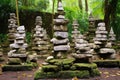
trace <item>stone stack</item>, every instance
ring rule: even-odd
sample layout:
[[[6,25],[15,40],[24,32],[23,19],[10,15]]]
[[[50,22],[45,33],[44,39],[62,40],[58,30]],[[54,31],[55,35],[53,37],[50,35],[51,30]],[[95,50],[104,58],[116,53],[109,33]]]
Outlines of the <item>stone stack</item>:
[[[74,51],[75,53],[75,48],[74,50],[75,44],[74,43],[76,38],[79,36],[76,36],[80,34],[80,31],[78,29],[79,25],[77,20],[74,20],[72,26],[73,26],[72,37],[71,35],[72,39],[71,44],[70,43],[71,49],[72,54]]]
[[[69,43],[67,42],[69,42],[68,38],[68,34],[67,29],[68,20],[66,19],[65,18],[64,14],[65,14],[64,10],[62,6],[62,4],[60,1],[58,4],[58,16],[55,20],[54,18],[54,37],[51,41],[54,45],[54,47],[53,54],[55,58],[65,58],[67,54],[67,51],[71,50],[70,49]]]
[[[72,34],[73,41],[75,45],[74,48],[76,49],[76,53],[72,54],[73,57],[76,58],[76,61],[79,60],[82,62],[85,62],[82,60],[87,60],[87,62],[90,62],[90,60],[92,56],[91,51],[90,53],[91,49],[88,44],[89,44],[85,39],[84,41],[85,37],[81,34],[80,35],[80,31],[78,31],[78,27],[79,25],[77,21],[75,20],[73,23],[73,31],[72,32],[73,36]]]
[[[49,47],[49,41],[48,43],[49,38],[48,37],[45,29],[43,28],[42,27],[42,18],[39,16],[37,16],[36,19],[36,24],[35,22],[36,26],[34,32],[35,30],[33,37],[33,48],[32,46],[33,51],[34,51],[39,55],[45,54],[49,52],[47,51]]]
[[[15,35],[15,39],[13,44],[10,44],[10,48],[11,48],[10,52],[8,52],[8,58],[9,56],[8,63],[9,64],[13,64],[11,63],[17,64],[21,64],[21,62],[26,62],[27,57],[26,50],[27,46],[28,46],[26,42],[25,44],[25,30],[24,26],[19,26],[17,29],[17,33]]]
[[[17,32],[17,27],[16,22],[17,24],[16,19],[15,13],[10,13],[10,19],[8,21],[9,25],[8,26],[9,31],[8,36],[8,40],[10,43],[10,44],[14,42],[15,38],[16,30]]]
[[[109,40],[113,45],[116,39],[115,37],[117,36],[115,35],[112,27],[111,28],[111,29],[109,33]]]
[[[85,62],[90,63],[91,62],[92,56],[92,51],[90,47],[88,42],[85,40],[84,41],[85,37],[81,34],[80,33],[77,37],[76,35],[75,44],[76,53],[72,54],[72,55],[76,60],[76,62],[80,62],[87,63]]]
[[[3,50],[1,44],[0,46],[0,62],[4,61],[3,54]]]
[[[95,29],[96,31],[95,24],[95,20],[92,14],[92,12],[89,17],[89,24],[87,36],[86,37],[88,38],[86,38],[89,43],[93,43],[94,42],[93,39],[95,36]]]
[[[111,48],[112,47],[108,45],[107,42],[108,41],[107,36],[108,32],[107,32],[105,27],[105,23],[99,23],[96,31],[96,37],[94,38],[94,42],[96,45],[95,51],[97,52],[100,58],[105,59],[115,59],[115,54],[116,56],[115,50]]]

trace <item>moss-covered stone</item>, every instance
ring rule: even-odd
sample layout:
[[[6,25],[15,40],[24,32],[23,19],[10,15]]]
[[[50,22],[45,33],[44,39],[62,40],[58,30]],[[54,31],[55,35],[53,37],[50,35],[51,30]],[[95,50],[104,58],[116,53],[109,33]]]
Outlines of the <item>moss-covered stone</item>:
[[[28,63],[30,64],[26,63],[22,65],[3,65],[2,68],[3,71],[27,71],[32,70],[32,69],[37,67],[37,64],[35,63]]]
[[[75,77],[82,78],[89,78],[90,76],[89,71],[85,70],[77,71],[61,71],[56,73],[52,72],[50,72],[46,73],[40,70],[36,72],[35,75],[34,79],[36,80],[41,79],[52,78],[56,78],[67,79]]]
[[[17,65],[21,64],[21,60],[18,58],[9,58],[8,60],[8,64],[11,65],[16,65],[19,64]]]
[[[74,64],[72,63],[76,60],[72,58],[73,59],[53,59],[48,61],[48,63],[55,65],[69,65]]]
[[[42,66],[42,70],[45,72],[56,72],[60,70],[58,66],[54,65],[44,65],[46,66]]]
[[[98,67],[119,67],[120,60],[98,60],[93,62],[96,63]]]
[[[98,68],[94,69],[91,69],[90,74],[90,75],[94,77],[95,76],[100,76],[100,70],[99,72]]]
[[[83,69],[87,70],[92,69],[96,69],[97,67],[98,66],[94,63],[76,63],[70,68],[74,69],[73,68],[77,70],[83,70]]]

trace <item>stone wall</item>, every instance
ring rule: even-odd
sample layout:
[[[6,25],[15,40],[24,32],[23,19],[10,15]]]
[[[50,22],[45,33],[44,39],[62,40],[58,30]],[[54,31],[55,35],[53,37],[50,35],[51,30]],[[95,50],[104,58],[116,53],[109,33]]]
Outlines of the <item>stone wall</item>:
[[[20,24],[25,26],[27,32],[31,32],[32,30],[35,26],[35,21],[34,21],[36,16],[41,16],[43,20],[43,26],[46,30],[50,37],[52,36],[51,26],[52,20],[52,14],[43,12],[31,11],[26,10],[22,10],[22,12],[21,10],[19,14],[20,16]],[[7,32],[8,34],[8,24],[9,12],[8,15],[6,17],[2,18],[0,18],[0,33],[6,34]]]

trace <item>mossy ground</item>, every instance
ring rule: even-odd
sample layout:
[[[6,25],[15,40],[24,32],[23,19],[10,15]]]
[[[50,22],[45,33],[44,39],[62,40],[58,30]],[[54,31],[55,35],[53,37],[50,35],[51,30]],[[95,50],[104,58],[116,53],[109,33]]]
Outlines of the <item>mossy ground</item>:
[[[32,70],[32,69],[37,67],[38,66],[37,63],[25,63],[21,65],[9,65],[7,64],[2,66],[2,71],[27,71]]]

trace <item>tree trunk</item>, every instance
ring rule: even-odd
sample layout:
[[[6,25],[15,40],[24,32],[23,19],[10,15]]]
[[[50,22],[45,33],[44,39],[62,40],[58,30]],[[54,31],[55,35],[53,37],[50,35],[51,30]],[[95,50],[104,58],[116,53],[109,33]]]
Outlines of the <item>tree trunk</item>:
[[[81,10],[81,12],[83,8],[82,4],[82,0],[78,0],[79,7]]]
[[[106,28],[108,32],[110,31],[110,27],[111,19],[114,19],[116,10],[116,6],[118,2],[118,0],[113,0],[109,2],[109,0],[105,0],[105,7],[104,11],[105,11],[104,21],[106,25]]]
[[[85,0],[85,10],[88,15],[88,0]]]

